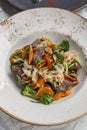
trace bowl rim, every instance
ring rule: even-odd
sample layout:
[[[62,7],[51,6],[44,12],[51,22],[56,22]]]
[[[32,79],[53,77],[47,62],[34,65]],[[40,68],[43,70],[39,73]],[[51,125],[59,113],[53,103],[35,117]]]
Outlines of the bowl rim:
[[[77,117],[70,119],[69,120],[58,123],[54,123],[48,124],[40,123],[28,121],[18,117],[12,114],[6,110],[2,107],[0,105],[0,110],[9,116],[19,121],[23,121],[21,122],[34,125],[43,126],[50,126],[63,125],[77,120],[85,116],[86,114],[87,116],[87,112]]]

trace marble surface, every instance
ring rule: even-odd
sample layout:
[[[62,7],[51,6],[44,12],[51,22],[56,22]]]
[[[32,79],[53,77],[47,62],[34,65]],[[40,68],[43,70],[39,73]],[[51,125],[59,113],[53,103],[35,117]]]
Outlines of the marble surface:
[[[48,130],[87,130],[87,116],[84,117],[80,119],[67,124],[54,126],[40,126],[29,124],[24,123],[20,121],[18,121],[7,115],[1,111],[0,112],[0,130],[45,130],[43,129]],[[15,14],[16,13],[20,12],[21,11],[13,7],[9,4],[5,1],[7,0],[0,0],[0,22],[1,22],[7,18]],[[87,18],[87,5],[85,5],[85,7],[81,9],[79,9],[75,12],[81,15],[86,18]]]

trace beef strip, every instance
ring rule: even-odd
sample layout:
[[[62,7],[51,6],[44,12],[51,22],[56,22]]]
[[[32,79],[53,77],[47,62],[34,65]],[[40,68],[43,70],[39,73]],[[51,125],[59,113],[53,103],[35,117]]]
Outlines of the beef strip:
[[[21,77],[21,75],[23,72],[21,67],[17,66],[12,66],[11,69],[14,73],[20,77]]]
[[[71,86],[73,87],[74,86],[79,83],[77,82],[79,81],[72,81],[66,78],[65,78],[63,82],[64,83],[59,84],[55,89],[59,91],[66,91],[67,88]]]
[[[73,86],[73,82],[70,80],[65,78],[63,82],[64,83],[59,84],[59,86],[55,89],[58,89],[60,91],[65,91],[68,87]]]
[[[68,87],[73,85],[73,82],[72,81],[68,79],[64,79],[63,83],[60,84],[55,87],[54,86],[52,83],[48,82],[45,83],[50,86],[54,91],[65,91]]]
[[[36,59],[37,57],[41,59],[42,59],[42,55],[43,56],[45,52],[45,48],[43,47],[39,47],[41,48],[38,48],[34,54],[33,61],[34,64],[37,64],[37,60]]]
[[[32,47],[36,47],[36,45],[41,44],[41,43],[40,39],[36,39],[34,42],[33,40]]]

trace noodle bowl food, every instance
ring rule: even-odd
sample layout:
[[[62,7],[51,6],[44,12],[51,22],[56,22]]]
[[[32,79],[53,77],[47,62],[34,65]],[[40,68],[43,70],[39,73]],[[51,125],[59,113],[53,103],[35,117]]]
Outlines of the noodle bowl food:
[[[13,73],[15,78],[20,86],[22,86],[21,89],[21,93],[22,95],[30,97],[37,100],[37,101],[42,103],[45,104],[49,104],[56,100],[58,100],[63,97],[70,95],[72,91],[73,86],[74,86],[79,83],[77,76],[78,76],[78,71],[82,68],[81,64],[77,58],[77,54],[74,50],[70,50],[70,45],[68,40],[66,40],[60,41],[62,42],[58,44],[54,44],[50,39],[46,38],[39,38],[39,39],[34,40],[32,44],[24,46],[23,48],[17,50],[10,56],[11,70]]]

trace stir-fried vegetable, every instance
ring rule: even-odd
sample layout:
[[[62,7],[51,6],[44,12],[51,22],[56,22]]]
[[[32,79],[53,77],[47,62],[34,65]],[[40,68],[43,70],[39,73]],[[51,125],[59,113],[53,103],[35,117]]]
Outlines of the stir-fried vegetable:
[[[30,46],[29,55],[28,64],[30,64],[32,62],[33,58],[33,51],[32,46]]]
[[[54,95],[54,100],[58,100],[64,96],[64,92],[60,91],[62,92],[58,92],[58,93]]]
[[[27,54],[26,51],[22,50],[22,59],[26,59],[25,58]]]
[[[76,77],[77,76],[76,73],[73,72],[68,74],[71,76]]]
[[[43,94],[40,98],[40,102],[46,105],[47,105],[53,102],[53,97],[48,94],[44,93],[46,94]]]
[[[54,55],[55,54],[57,58],[59,63],[62,64],[64,60],[63,56],[58,52],[54,51]]]
[[[77,60],[76,58],[76,62],[82,67],[83,65],[81,61],[82,60]]]
[[[29,85],[25,85],[21,92],[22,95],[31,97],[35,99],[36,97],[36,91],[32,89]]]
[[[69,44],[68,40],[64,40],[58,45],[57,46],[57,50],[60,51],[65,51],[63,52],[69,51]]]
[[[36,60],[37,64],[41,64],[45,61],[44,60],[38,57],[36,57]]]
[[[58,100],[63,97],[65,97],[71,94],[72,90],[72,88],[70,86],[65,92],[63,91],[56,93],[53,98],[55,99],[53,100]]]
[[[64,73],[64,77],[70,79],[72,81],[76,81],[78,79],[73,77],[72,77],[69,75]]]
[[[66,63],[65,66],[65,72],[68,73],[68,68],[69,70],[68,66],[68,63]]]
[[[17,82],[18,80],[18,75],[14,74],[14,77]]]
[[[56,64],[57,66],[56,62],[53,62],[52,65],[52,69],[55,69]]]
[[[41,97],[44,93],[49,94],[51,96],[53,96],[53,91],[50,87],[46,86],[43,86],[45,87],[40,88],[37,93],[36,95],[37,99]]]
[[[38,38],[40,39],[36,39],[32,44],[27,45],[22,48],[17,50],[10,56],[11,70],[13,73],[16,81],[22,86],[24,86],[21,92],[22,95],[30,97],[37,100],[37,102],[40,102],[47,105],[51,103],[55,100],[58,100],[63,97],[70,95],[72,90],[72,87],[79,83],[78,80],[78,72],[82,67],[82,65],[77,58],[75,51],[71,50],[70,51],[70,46],[68,41],[67,40],[63,40],[60,44],[57,45],[53,43],[50,39],[46,38]],[[33,1],[36,2],[35,0]]]
[[[37,87],[41,87],[44,83],[44,78],[41,76],[40,75],[36,84]]]
[[[45,53],[44,56],[43,56],[45,60],[45,62],[46,62],[48,67],[51,69],[52,67],[52,65],[49,58]]]
[[[53,81],[54,88],[56,88],[58,85],[59,84],[55,81]]]
[[[49,47],[53,49],[56,49],[56,46],[53,44],[52,43]]]
[[[24,60],[19,56],[18,55],[16,52],[12,54],[10,58],[10,62],[13,63],[17,63],[24,62]]]

